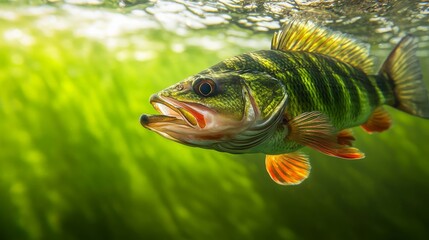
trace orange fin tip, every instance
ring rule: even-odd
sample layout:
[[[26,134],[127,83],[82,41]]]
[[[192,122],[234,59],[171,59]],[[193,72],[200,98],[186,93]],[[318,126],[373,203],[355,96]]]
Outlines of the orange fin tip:
[[[310,164],[307,155],[297,152],[285,154],[277,155],[267,155],[265,160],[266,166],[267,171],[272,179],[277,183],[283,185],[296,185],[300,183],[304,180],[309,176],[310,168]]]
[[[288,122],[290,132],[287,139],[295,141],[300,144],[310,147],[323,153],[332,156],[348,159],[359,159],[364,158],[364,154],[359,149],[351,147],[351,143],[354,139],[350,131],[346,130],[341,131],[337,134],[334,128],[327,117],[323,113],[316,111],[311,112],[306,112],[296,117]]]
[[[392,122],[389,114],[384,108],[380,107],[379,107],[374,110],[372,114],[369,118],[366,123],[362,124],[361,126],[365,131],[369,133],[378,132],[382,132],[390,128]]]

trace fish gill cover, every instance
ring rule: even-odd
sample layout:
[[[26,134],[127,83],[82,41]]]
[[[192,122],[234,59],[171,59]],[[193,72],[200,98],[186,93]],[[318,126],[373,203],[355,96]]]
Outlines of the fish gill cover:
[[[151,94],[227,57],[253,50],[268,49],[272,33],[291,18],[308,19],[353,36],[370,44],[376,59],[382,61],[399,39],[407,33],[415,35],[419,44],[418,51],[425,81],[428,86],[429,45],[428,2],[418,1],[102,1],[2,1],[0,12],[0,239],[266,239],[311,239],[315,236],[332,239],[395,238],[425,239],[429,236],[427,203],[429,199],[428,185],[429,169],[427,141],[429,134],[427,122],[395,111],[390,111],[394,121],[392,129],[387,132],[370,136],[356,128],[357,145],[367,153],[367,159],[353,162],[331,159],[310,151],[315,171],[309,179],[298,187],[286,188],[273,184],[266,174],[261,156],[238,156],[191,148],[170,142],[141,128],[138,118],[141,113],[153,111],[147,101]]]

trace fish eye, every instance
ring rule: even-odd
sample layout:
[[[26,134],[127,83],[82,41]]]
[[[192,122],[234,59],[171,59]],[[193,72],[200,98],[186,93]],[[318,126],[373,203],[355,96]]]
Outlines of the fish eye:
[[[195,81],[193,85],[194,91],[201,96],[206,97],[213,96],[216,92],[216,83],[211,79],[199,79]]]

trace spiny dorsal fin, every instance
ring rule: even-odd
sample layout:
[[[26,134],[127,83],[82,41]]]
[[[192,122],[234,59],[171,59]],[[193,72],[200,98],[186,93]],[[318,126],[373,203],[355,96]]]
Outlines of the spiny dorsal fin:
[[[368,74],[372,73],[372,67],[373,63],[371,58],[369,55],[369,48],[353,39],[348,37],[344,34],[338,32],[334,32],[311,22],[291,21],[283,27],[284,28],[274,34],[271,44],[271,49],[285,51],[301,51],[319,53],[333,57],[361,69]]]

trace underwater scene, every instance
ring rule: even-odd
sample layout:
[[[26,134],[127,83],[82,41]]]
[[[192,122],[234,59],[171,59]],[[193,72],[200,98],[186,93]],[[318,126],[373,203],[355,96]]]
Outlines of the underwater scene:
[[[293,20],[309,21],[339,32],[366,44],[374,61],[374,75],[394,47],[407,33],[415,36],[424,85],[429,86],[429,2],[413,0],[372,1],[322,0],[260,1],[226,0],[219,1],[73,0],[0,0],[0,239],[8,240],[35,239],[343,239],[429,239],[429,120],[411,115],[390,107],[385,107],[392,119],[392,128],[381,133],[369,134],[359,127],[353,128],[354,146],[366,154],[364,159],[350,160],[331,157],[307,147],[301,150],[310,156],[311,172],[308,178],[298,185],[285,186],[275,183],[267,173],[264,153],[233,154],[183,145],[165,138],[141,126],[140,119],[141,114],[158,114],[148,99],[154,94],[225,59],[247,52],[270,49],[272,35]]]

